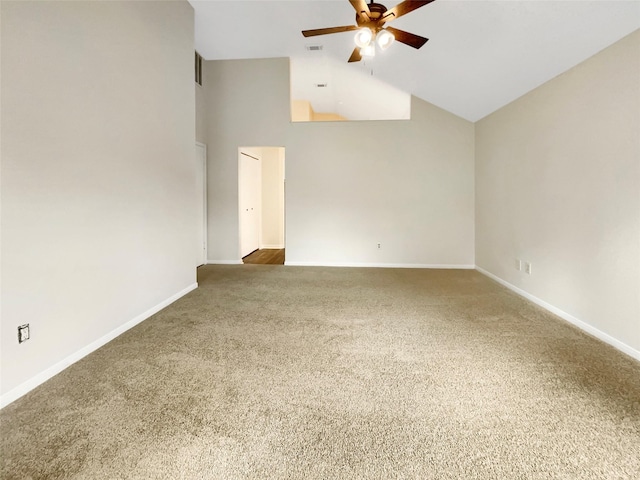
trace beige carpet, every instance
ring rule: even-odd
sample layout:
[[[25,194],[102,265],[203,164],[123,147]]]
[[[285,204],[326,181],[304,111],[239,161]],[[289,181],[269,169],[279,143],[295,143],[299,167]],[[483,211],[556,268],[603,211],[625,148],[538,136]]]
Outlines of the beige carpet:
[[[640,364],[545,312],[474,271],[313,268],[249,265],[241,266],[209,266],[200,268],[200,288],[89,356],[1,411],[2,479],[508,479],[640,479]]]

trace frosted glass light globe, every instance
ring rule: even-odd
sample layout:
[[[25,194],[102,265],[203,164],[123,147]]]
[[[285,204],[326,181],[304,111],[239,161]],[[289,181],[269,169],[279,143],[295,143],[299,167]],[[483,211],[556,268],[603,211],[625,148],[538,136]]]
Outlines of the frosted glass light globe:
[[[386,30],[382,30],[377,36],[377,40],[378,46],[382,49],[380,50],[385,50],[393,43],[395,39],[394,35],[390,32]]]
[[[368,28],[364,28],[359,30],[358,31],[354,38],[355,43],[358,47],[363,48],[367,47],[370,44],[373,37],[372,31]]]

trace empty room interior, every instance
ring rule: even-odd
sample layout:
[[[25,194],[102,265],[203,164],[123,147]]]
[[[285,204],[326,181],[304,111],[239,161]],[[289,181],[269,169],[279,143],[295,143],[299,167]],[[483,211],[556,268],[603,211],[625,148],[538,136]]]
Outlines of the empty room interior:
[[[442,0],[375,3],[358,0],[223,1],[1,1],[0,260],[0,477],[8,479],[369,479],[640,478],[640,1],[538,1]]]

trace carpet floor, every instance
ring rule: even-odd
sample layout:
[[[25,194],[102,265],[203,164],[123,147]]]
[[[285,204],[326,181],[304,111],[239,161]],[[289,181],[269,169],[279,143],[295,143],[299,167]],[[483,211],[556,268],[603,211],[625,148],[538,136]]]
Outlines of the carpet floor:
[[[387,269],[322,268],[247,265],[241,266],[207,266],[199,268],[199,288],[88,356],[0,411],[2,479],[563,479],[640,479],[640,364],[518,296],[475,271]]]

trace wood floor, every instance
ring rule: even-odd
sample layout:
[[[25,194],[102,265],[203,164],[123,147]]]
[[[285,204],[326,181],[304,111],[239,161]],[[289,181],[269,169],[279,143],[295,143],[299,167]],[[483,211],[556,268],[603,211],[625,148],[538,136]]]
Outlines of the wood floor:
[[[275,264],[284,265],[285,259],[285,249],[261,249],[253,252],[242,259],[244,264]]]

